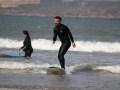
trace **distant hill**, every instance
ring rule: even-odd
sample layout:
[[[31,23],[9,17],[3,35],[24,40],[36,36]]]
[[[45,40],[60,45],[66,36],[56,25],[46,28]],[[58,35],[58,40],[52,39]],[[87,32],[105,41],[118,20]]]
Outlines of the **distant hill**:
[[[22,5],[18,6],[20,7],[12,8],[0,8],[0,15],[14,15],[31,16],[38,16],[49,17],[59,15],[63,17],[71,17],[88,18],[120,18],[120,1],[111,0],[111,1],[91,0],[76,0],[73,2],[64,2],[63,4],[62,0],[57,0],[55,1],[57,2],[53,2],[56,0],[44,0],[43,1],[41,0],[41,3],[39,4]],[[48,2],[52,1],[51,2],[51,3]]]

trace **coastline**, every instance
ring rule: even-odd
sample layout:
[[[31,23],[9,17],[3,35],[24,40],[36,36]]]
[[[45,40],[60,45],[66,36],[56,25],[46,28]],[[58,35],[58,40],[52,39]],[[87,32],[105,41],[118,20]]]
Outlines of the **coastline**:
[[[60,15],[61,17],[70,18],[75,18],[88,19],[120,19],[120,17],[114,17],[100,16],[101,17],[95,16],[97,17],[89,16],[74,16],[70,15],[72,16],[67,15],[69,16]],[[44,15],[40,14],[42,15],[38,14],[16,14],[8,13],[10,14],[6,13],[8,14],[0,14],[0,16],[20,16],[18,17],[22,16],[21,17],[27,16],[25,17],[44,17],[42,18],[46,17],[44,18],[49,17],[54,17],[58,15]]]

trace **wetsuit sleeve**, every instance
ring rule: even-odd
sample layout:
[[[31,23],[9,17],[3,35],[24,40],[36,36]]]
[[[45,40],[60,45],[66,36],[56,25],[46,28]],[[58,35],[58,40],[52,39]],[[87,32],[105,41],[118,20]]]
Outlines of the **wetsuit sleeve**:
[[[57,37],[57,33],[56,33],[54,28],[53,35],[53,41],[56,41]]]
[[[29,37],[25,37],[27,38],[25,39],[23,47],[22,47],[24,51],[29,48],[30,42],[30,41]]]
[[[72,42],[74,42],[74,39],[71,32],[67,26],[67,28],[68,34],[70,39],[71,39]]]
[[[28,36],[25,43],[25,46],[24,51],[26,51],[29,47],[30,49],[30,38]]]
[[[24,39],[23,46],[20,48],[25,48],[25,41]]]

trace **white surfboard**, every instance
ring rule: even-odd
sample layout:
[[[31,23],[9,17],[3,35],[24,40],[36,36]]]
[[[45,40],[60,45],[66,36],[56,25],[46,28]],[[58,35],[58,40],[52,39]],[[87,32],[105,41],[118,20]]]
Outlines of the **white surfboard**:
[[[64,69],[56,67],[50,67],[48,68],[47,69],[47,73],[50,74],[60,75],[64,75],[66,73]]]

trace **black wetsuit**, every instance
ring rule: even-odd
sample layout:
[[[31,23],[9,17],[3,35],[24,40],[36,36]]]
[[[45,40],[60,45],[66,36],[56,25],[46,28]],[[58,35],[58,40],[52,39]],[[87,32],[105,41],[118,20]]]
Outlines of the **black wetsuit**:
[[[23,47],[21,47],[25,53],[25,57],[31,57],[31,55],[33,51],[32,45],[31,44],[31,40],[29,36],[27,36],[24,41],[23,44],[24,44]]]
[[[53,41],[56,41],[57,37],[57,35],[58,35],[62,44],[59,50],[58,57],[61,67],[62,68],[66,69],[65,68],[65,61],[64,56],[70,47],[71,45],[71,41],[74,42],[73,36],[72,35],[68,27],[62,24],[59,25],[58,25],[54,28],[54,32]]]

